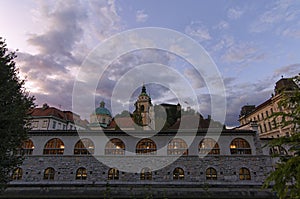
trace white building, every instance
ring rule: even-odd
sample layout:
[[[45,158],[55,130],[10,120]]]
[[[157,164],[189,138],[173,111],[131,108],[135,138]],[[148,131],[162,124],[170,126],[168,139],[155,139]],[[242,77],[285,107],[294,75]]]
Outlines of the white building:
[[[85,120],[81,120],[80,116],[70,111],[63,111],[58,109],[54,107],[50,107],[46,104],[43,104],[43,107],[37,108],[35,108],[28,113],[29,114],[28,118],[30,122],[30,126],[32,130],[77,130],[75,129],[82,130],[87,129],[87,124],[89,123]]]

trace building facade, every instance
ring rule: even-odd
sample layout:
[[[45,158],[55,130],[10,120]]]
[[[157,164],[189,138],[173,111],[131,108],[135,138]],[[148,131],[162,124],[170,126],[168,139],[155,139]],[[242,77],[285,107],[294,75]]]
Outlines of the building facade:
[[[152,194],[173,190],[179,185],[188,189],[177,192],[185,196],[187,190],[198,187],[191,196],[196,197],[195,193],[210,194],[217,196],[220,191],[228,196],[232,194],[245,192],[242,198],[256,197],[261,198],[272,198],[272,194],[265,190],[260,190],[263,181],[272,168],[272,161],[267,151],[263,149],[255,130],[223,130],[219,138],[217,132],[207,135],[206,131],[198,131],[194,135],[190,130],[186,130],[178,136],[176,131],[163,131],[149,138],[149,131],[137,132],[107,131],[87,131],[78,135],[77,131],[31,131],[27,146],[22,149],[25,156],[24,162],[20,167],[16,168],[12,174],[13,179],[7,192],[11,194],[22,187],[25,191],[33,190],[32,194],[42,192],[46,188],[51,193],[55,190],[66,195],[72,189],[72,193],[80,193],[80,186],[85,186],[86,193],[92,193],[95,187],[99,188],[97,194],[105,194],[109,185],[114,198],[121,192],[128,192],[124,197],[131,197],[129,193],[136,194],[137,198],[146,194],[139,187],[151,186]],[[157,168],[160,164],[165,166]],[[171,195],[165,196],[174,197],[170,191]]]
[[[29,124],[31,129],[34,130],[42,130],[46,131],[53,130],[77,130],[75,129],[82,130],[87,129],[87,127],[88,121],[84,120],[81,119],[79,115],[74,113],[70,111],[63,111],[57,108],[48,106],[49,105],[45,103],[42,107],[35,108],[29,111],[28,116]]]
[[[137,101],[135,114],[140,114],[143,128],[136,129],[132,128],[110,128],[112,127],[90,130],[52,130],[34,129],[29,132],[29,138],[19,150],[19,154],[25,155],[24,162],[12,172],[12,179],[3,197],[27,197],[32,196],[39,197],[90,198],[209,198],[274,198],[274,194],[269,190],[262,190],[261,187],[267,175],[275,166],[269,153],[269,149],[263,148],[257,132],[257,126],[254,122],[246,130],[226,130],[219,124],[208,130],[210,120],[205,120],[201,117],[196,115],[184,115],[171,128],[157,132],[151,129],[150,112],[151,100],[143,85],[142,92]],[[176,113],[181,109],[180,105],[163,105]],[[193,122],[200,125],[195,128],[191,128]]]
[[[273,138],[285,136],[289,136],[291,132],[291,126],[287,126],[283,127],[281,122],[282,118],[278,116],[276,119],[269,117],[273,114],[277,112],[283,112],[289,110],[284,110],[280,105],[279,107],[279,102],[283,99],[283,95],[294,91],[299,89],[297,85],[292,79],[283,78],[277,82],[274,91],[275,94],[269,99],[257,106],[253,105],[247,105],[242,107],[239,118],[240,126],[239,128],[244,128],[242,127],[252,122],[257,122],[258,126],[259,136],[262,138]]]

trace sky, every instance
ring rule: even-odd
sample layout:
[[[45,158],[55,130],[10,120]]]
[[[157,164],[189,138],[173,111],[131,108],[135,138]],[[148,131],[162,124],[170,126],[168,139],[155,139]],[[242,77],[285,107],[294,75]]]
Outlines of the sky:
[[[218,95],[213,89],[209,87],[211,79],[198,71],[186,58],[175,53],[187,49],[178,44],[172,49],[165,50],[159,49],[140,49],[120,55],[105,68],[101,66],[92,70],[85,64],[107,41],[111,41],[112,37],[137,28],[156,27],[178,32],[191,38],[205,51],[216,68],[224,86],[224,97],[226,108],[221,110],[226,114],[225,124],[230,127],[239,125],[238,118],[241,107],[247,104],[257,105],[270,98],[276,82],[282,77],[291,77],[297,75],[300,71],[300,1],[294,0],[263,0],[241,1],[217,0],[169,0],[161,1],[133,0],[117,1],[85,0],[46,0],[42,1],[24,0],[0,0],[0,37],[5,39],[9,49],[17,52],[17,64],[20,69],[20,76],[27,79],[25,86],[30,93],[36,97],[36,103],[39,107],[44,103],[66,110],[72,110],[74,99],[74,85],[79,82],[86,83],[84,92],[89,96],[94,96],[92,101],[97,104],[102,100],[106,101],[106,105],[111,111],[116,104],[121,106],[115,113],[128,106],[130,111],[143,83],[145,84],[154,104],[165,103],[180,103],[185,108],[191,106],[196,109],[205,117],[215,111],[211,107],[213,95]],[[133,84],[133,90],[120,89],[123,93],[127,92],[129,100],[112,98],[118,85],[129,86]],[[88,79],[93,73],[97,75],[97,87],[89,86]],[[84,118],[89,119],[89,115],[92,111],[75,110]],[[198,106],[187,102],[190,98],[189,93],[195,94]],[[147,41],[140,36],[138,39],[132,37],[127,40],[144,43]],[[161,42],[168,41],[168,35],[160,35]],[[116,42],[114,47],[117,52],[121,48]],[[157,70],[153,64],[160,64],[161,70]],[[207,70],[208,65],[202,65],[203,70]],[[89,76],[84,82],[80,77]],[[170,81],[164,85],[158,81]],[[195,51],[193,56],[203,53]],[[151,78],[158,82],[149,82]],[[163,69],[162,65],[169,67]],[[185,96],[178,99],[181,94]]]

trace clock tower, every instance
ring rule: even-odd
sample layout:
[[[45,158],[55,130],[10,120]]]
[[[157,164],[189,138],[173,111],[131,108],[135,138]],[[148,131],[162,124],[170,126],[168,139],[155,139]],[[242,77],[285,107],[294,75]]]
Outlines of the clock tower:
[[[142,88],[142,90],[139,96],[137,101],[135,103],[135,112],[134,110],[135,121],[138,125],[142,126],[144,130],[148,130],[153,129],[152,127],[154,126],[153,107],[151,101],[151,97],[147,94],[145,85],[143,85]]]

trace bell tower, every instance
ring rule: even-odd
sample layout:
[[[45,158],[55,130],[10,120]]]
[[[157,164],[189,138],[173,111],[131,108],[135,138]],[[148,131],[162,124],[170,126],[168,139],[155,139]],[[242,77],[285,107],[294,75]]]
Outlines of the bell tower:
[[[154,120],[152,121],[151,113],[153,108],[152,109],[151,97],[147,94],[145,85],[143,85],[142,88],[142,90],[136,102],[135,103],[135,109],[134,113],[135,117],[135,121],[138,125],[143,126],[144,130],[148,129],[146,128],[153,126],[150,124],[154,122]]]

